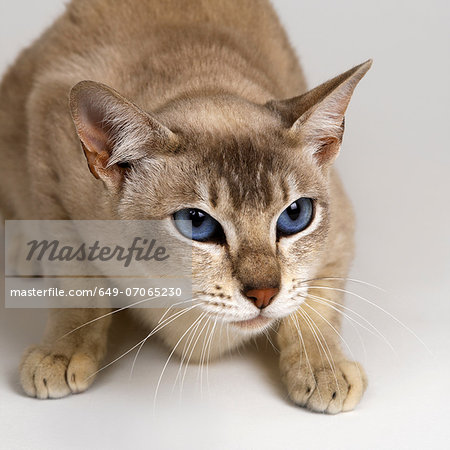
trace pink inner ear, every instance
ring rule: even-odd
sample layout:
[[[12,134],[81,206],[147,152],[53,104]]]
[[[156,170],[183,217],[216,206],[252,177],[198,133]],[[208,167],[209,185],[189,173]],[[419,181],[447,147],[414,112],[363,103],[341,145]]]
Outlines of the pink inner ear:
[[[84,152],[88,165],[90,172],[98,179],[102,179],[105,181],[109,180],[109,184],[110,183],[117,185],[121,180],[125,169],[121,168],[116,165],[107,168],[107,164],[111,154],[107,151],[90,151],[83,142],[82,145]]]
[[[106,152],[109,154],[111,150],[109,145],[110,139],[103,125],[104,113],[101,106],[95,105],[93,103],[94,99],[90,97],[88,93],[87,93],[80,98],[78,122],[80,136],[88,151],[96,153]],[[102,99],[97,99],[98,101]]]
[[[81,138],[86,147],[86,150],[93,153],[105,153],[109,156],[111,150],[110,148],[109,139],[107,135],[103,129],[99,127],[92,126],[89,124],[84,126],[81,132]]]
[[[91,171],[96,177],[100,178],[108,184],[117,186],[124,176],[127,168],[117,163],[127,162],[140,159],[150,148],[155,151],[172,150],[178,145],[178,140],[174,134],[151,116],[110,88],[97,82],[85,80],[80,82],[72,88],[70,96],[70,106],[73,119]],[[136,145],[138,141],[141,145]]]
[[[314,157],[321,166],[324,166],[334,161],[337,156],[339,152],[341,141],[340,139],[331,137],[326,137],[318,141],[320,146],[314,153]]]
[[[102,111],[97,107],[92,107],[92,100],[87,94],[81,99],[85,102],[80,105],[78,117],[76,121],[79,136],[83,144],[83,148],[91,173],[97,178],[114,180],[118,181],[122,171],[118,174],[115,167],[105,169],[112,152],[111,141],[106,129],[102,124]]]

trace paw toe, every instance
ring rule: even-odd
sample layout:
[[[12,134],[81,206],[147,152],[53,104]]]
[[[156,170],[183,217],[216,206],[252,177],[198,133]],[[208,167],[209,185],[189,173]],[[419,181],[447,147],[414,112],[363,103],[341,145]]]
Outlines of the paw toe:
[[[348,394],[344,401],[342,411],[349,411],[354,409],[361,399],[368,384],[366,375],[364,370],[359,363],[350,361],[344,361],[339,366],[348,384]]]
[[[72,393],[79,393],[84,391],[91,385],[94,379],[94,375],[97,369],[97,365],[94,360],[87,355],[82,353],[75,353],[72,357],[67,370],[67,380]]]
[[[25,353],[22,359],[20,367],[20,381],[23,388],[26,394],[32,397],[36,397],[36,389],[34,379],[34,375],[35,369],[39,364],[42,360],[48,353],[36,347],[30,347]]]
[[[40,363],[37,366],[34,373],[34,380],[36,391],[36,396],[41,399],[50,398],[61,398],[71,393],[66,381],[66,370],[68,363],[68,358],[62,355],[54,354],[50,354],[42,359]]]
[[[313,394],[307,403],[307,407],[312,410],[318,412],[324,412],[332,414],[336,414],[342,410],[342,406],[347,394],[348,387],[343,377],[338,370],[326,369],[316,370],[315,375],[317,382],[317,386]]]
[[[27,395],[41,399],[54,398],[60,398],[68,395],[71,393],[78,393],[87,389],[95,378],[91,375],[95,373],[97,366],[94,359],[83,353],[76,353],[69,358],[64,355],[52,352],[44,348],[36,347],[32,347],[24,355],[20,368],[20,380],[24,390]]]
[[[288,388],[288,394],[291,400],[296,404],[300,406],[305,406],[316,389],[316,381],[311,371],[299,364],[298,363],[285,372],[284,381]]]
[[[367,385],[367,379],[363,369],[358,363],[350,361],[341,361],[332,367],[312,367],[291,359],[283,359],[282,374],[283,380],[287,387],[290,399],[299,406],[304,406],[313,411],[331,414],[352,410],[359,402]]]

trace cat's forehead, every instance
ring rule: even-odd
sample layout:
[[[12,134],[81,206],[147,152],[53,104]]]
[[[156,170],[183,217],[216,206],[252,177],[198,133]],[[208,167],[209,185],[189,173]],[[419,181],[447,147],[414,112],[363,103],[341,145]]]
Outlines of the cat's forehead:
[[[314,195],[324,189],[323,178],[311,160],[303,155],[300,143],[293,142],[287,130],[277,115],[266,107],[231,97],[218,96],[211,99],[183,99],[158,112],[158,119],[179,136],[181,145],[171,167],[172,181],[179,180],[183,192],[191,191],[189,201],[200,206],[209,205],[213,208],[227,208],[234,211],[276,208],[296,199],[296,195]]]
[[[235,210],[248,207],[261,209],[278,206],[293,200],[295,196],[303,192],[317,192],[319,188],[314,172],[308,164],[299,157],[294,156],[296,149],[288,148],[282,140],[273,136],[260,136],[256,139],[246,138],[230,138],[212,146],[209,150],[204,152],[201,164],[216,176],[208,177],[207,182],[209,201],[214,206],[224,200],[229,202]]]
[[[282,127],[280,117],[264,105],[256,104],[234,96],[225,94],[219,94],[202,97],[185,97],[174,100],[156,112],[156,116],[169,128],[176,133],[181,134],[187,138],[194,140],[223,138],[230,135],[240,136],[253,133],[260,133],[274,131]]]
[[[190,142],[186,151],[186,157],[190,162],[189,173],[195,174],[191,181],[200,200],[214,208],[231,210],[239,212],[243,210],[258,210],[277,209],[303,195],[318,196],[323,189],[323,183],[319,173],[309,161],[301,156],[301,149],[289,146],[280,134],[272,133],[256,133],[238,136],[234,135],[223,136],[207,141],[202,140]]]

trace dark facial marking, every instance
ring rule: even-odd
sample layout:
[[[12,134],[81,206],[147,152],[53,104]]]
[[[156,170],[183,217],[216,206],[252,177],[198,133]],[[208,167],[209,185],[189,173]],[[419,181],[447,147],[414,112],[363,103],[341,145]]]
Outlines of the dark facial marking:
[[[215,208],[217,207],[218,198],[217,185],[215,181],[214,181],[210,184],[209,189],[209,201],[211,205]]]
[[[243,205],[265,208],[269,206],[273,199],[273,188],[272,175],[275,171],[277,166],[277,158],[270,142],[254,143],[248,138],[239,140],[234,137],[221,142],[205,156],[202,167],[213,167],[217,173],[224,178],[228,186],[232,205],[235,210],[240,210]],[[210,186],[210,202],[214,207],[217,203],[217,186],[213,182]]]
[[[280,184],[283,196],[283,202],[286,203],[288,202],[289,198],[289,188],[287,183],[285,179],[281,177]]]

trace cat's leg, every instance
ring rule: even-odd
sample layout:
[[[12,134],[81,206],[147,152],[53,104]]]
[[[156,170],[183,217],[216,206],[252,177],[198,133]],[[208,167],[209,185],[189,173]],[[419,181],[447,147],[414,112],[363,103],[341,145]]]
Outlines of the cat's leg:
[[[305,300],[297,312],[293,315],[283,320],[278,333],[278,343],[280,347],[280,367],[282,379],[286,386],[291,400],[297,404],[318,412],[324,412],[333,414],[354,409],[360,400],[367,386],[367,380],[364,370],[359,363],[348,360],[341,349],[342,341],[340,336],[340,314],[333,308],[342,303],[342,293],[331,289],[309,289],[311,297]],[[342,288],[344,284],[334,281],[321,280],[313,283],[328,288]],[[330,300],[328,303],[318,297]]]
[[[24,354],[20,367],[20,378],[23,389],[28,395],[42,399],[63,397],[71,393],[78,393],[87,389],[93,382],[95,376],[90,376],[98,370],[99,366],[105,355],[107,347],[107,334],[111,319],[110,315],[95,321],[64,337],[62,336],[89,321],[108,313],[110,309],[56,309],[50,310],[48,322],[43,340],[40,345],[29,348]]]

